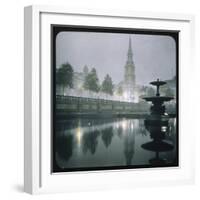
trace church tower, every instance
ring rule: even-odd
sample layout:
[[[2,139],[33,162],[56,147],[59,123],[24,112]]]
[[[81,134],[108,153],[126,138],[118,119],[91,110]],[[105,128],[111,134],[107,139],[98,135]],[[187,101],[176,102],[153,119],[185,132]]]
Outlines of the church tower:
[[[136,84],[135,69],[135,65],[133,61],[133,55],[132,48],[131,39],[129,36],[129,44],[128,48],[127,59],[125,67],[124,80],[124,95],[125,99],[129,100],[130,101],[134,101],[135,94],[136,90]]]

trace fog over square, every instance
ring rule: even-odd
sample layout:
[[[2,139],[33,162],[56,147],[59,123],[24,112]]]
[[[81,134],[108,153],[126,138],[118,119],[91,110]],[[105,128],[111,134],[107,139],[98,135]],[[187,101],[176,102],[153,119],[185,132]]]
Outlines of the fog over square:
[[[135,64],[136,84],[143,85],[148,85],[150,81],[154,80],[158,78],[165,80],[172,79],[176,74],[176,47],[175,40],[170,36],[135,34],[107,33],[87,32],[68,32],[63,31],[58,34],[56,40],[56,65],[57,69],[61,64],[68,62],[72,65],[75,71],[82,71],[84,66],[87,65],[90,69],[95,67],[99,78],[101,82],[107,73],[112,77],[113,82],[116,84],[124,79],[124,67],[126,63],[128,47],[129,37],[131,38],[131,41],[133,53],[133,60]]]

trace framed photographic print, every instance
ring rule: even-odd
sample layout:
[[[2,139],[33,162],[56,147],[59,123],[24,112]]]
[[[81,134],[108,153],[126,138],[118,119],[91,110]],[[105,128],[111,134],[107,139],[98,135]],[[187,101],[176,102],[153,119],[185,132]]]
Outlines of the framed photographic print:
[[[81,171],[100,170],[113,169],[126,169],[152,167],[161,167],[178,166],[178,86],[178,31],[163,31],[99,27],[83,26],[66,26],[52,25],[52,71],[53,81],[52,94],[53,98],[52,105],[53,144],[52,148],[52,172]],[[162,86],[157,94],[153,86]],[[170,143],[163,141],[168,139]]]
[[[25,191],[31,193],[61,192],[70,191],[143,186],[147,185],[184,183],[193,181],[193,134],[187,122],[192,119],[191,111],[189,107],[190,101],[187,92],[190,88],[188,76],[192,76],[193,24],[193,16],[185,15],[144,13],[115,11],[77,10],[55,7],[31,6],[25,9],[25,180]]]

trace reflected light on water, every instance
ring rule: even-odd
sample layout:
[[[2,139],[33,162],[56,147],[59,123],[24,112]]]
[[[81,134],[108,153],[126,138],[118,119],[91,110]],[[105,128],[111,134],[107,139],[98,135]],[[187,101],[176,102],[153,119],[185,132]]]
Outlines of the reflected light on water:
[[[76,140],[79,147],[81,144],[82,135],[83,135],[82,131],[80,127],[78,127],[76,131]]]
[[[161,129],[162,132],[166,132],[167,131],[167,127],[166,126],[162,126]]]
[[[131,130],[135,129],[134,128],[134,126],[132,122],[131,124]]]
[[[124,130],[126,130],[128,125],[127,120],[124,119],[121,123],[123,131]]]
[[[174,127],[176,127],[176,119],[175,117],[173,121],[174,125],[173,123]]]
[[[120,126],[119,123],[115,123],[115,128],[118,129],[119,129]]]

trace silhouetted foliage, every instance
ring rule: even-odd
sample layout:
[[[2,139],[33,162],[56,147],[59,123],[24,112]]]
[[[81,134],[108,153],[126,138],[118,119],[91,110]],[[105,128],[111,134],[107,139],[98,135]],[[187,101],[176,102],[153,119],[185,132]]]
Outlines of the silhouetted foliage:
[[[89,70],[87,66],[86,64],[83,69],[83,73],[86,78],[87,74],[88,76]]]
[[[56,84],[60,85],[64,90],[64,87],[67,87],[72,88],[73,86],[73,72],[74,74],[73,67],[68,63],[64,63],[66,64],[62,64],[60,68],[57,70],[56,75]]]
[[[101,91],[108,94],[113,95],[113,88],[114,88],[111,77],[107,74],[105,77],[101,87]]]
[[[92,68],[91,73],[90,71],[86,77],[85,76],[84,87],[86,90],[89,90],[94,92],[98,92],[99,90],[99,81],[96,70],[95,68]]]

